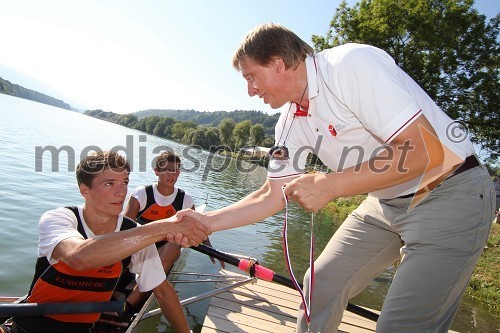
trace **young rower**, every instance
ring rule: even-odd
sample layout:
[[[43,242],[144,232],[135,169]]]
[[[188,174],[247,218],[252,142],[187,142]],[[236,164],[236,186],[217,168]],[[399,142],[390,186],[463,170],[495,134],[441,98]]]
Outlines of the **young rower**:
[[[203,223],[190,221],[175,223],[175,217],[154,222],[141,226],[121,214],[129,180],[130,164],[122,156],[114,151],[91,154],[83,159],[76,169],[76,176],[80,192],[85,201],[84,206],[64,207],[48,211],[41,216],[39,226],[38,258],[33,279],[26,301],[28,303],[74,302],[104,302],[110,300],[120,276],[125,268],[137,274],[136,282],[140,291],[153,291],[164,315],[177,332],[189,332],[188,324],[175,290],[168,282],[154,243],[163,240],[168,233],[187,233],[190,245],[196,245],[205,240],[210,231]],[[100,312],[88,314],[66,314],[41,316],[23,316],[13,317],[0,326],[0,333],[41,333],[45,332],[72,333],[88,333],[100,316]]]
[[[179,156],[171,151],[162,151],[156,156],[154,172],[158,182],[145,186],[140,186],[132,191],[125,209],[124,215],[144,225],[153,221],[168,218],[175,215],[177,211],[185,209],[195,209],[195,205],[191,196],[183,190],[175,186],[181,172],[181,160]],[[180,245],[171,242],[159,241],[156,245],[165,272],[169,272],[180,255]],[[148,295],[145,293],[139,293],[136,288],[127,300],[133,310]],[[208,236],[202,243],[211,246]],[[226,268],[224,262],[219,260],[222,268]],[[215,258],[209,257],[211,261],[215,264]]]

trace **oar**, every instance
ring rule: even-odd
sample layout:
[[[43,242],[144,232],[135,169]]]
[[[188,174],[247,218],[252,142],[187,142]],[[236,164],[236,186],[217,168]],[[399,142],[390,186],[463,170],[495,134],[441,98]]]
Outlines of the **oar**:
[[[109,302],[76,302],[42,303],[28,303],[6,304],[0,304],[0,316],[35,316],[44,315],[67,314],[95,313],[110,312],[123,313],[125,306],[125,302],[121,301],[113,301]]]
[[[288,278],[275,273],[275,272],[265,267],[248,260],[239,258],[217,250],[201,243],[200,245],[190,248],[196,251],[210,256],[223,261],[229,264],[237,267],[241,270],[247,273],[250,272],[250,275],[268,281],[275,282],[293,289],[296,289],[292,281]],[[380,315],[356,305],[348,303],[347,310],[358,315],[376,322],[379,316]]]

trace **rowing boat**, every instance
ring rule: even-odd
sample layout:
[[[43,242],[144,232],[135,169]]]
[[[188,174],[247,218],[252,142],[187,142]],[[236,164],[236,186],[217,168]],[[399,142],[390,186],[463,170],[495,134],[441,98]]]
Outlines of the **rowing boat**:
[[[181,305],[186,306],[199,301],[203,300],[246,284],[255,282],[255,278],[238,275],[216,274],[197,273],[183,272],[182,269],[187,258],[186,251],[182,251],[180,256],[167,276],[170,283],[174,284],[209,283],[214,285],[217,283],[223,283],[223,286],[181,301]],[[91,333],[132,333],[137,332],[141,322],[146,319],[156,316],[161,315],[161,311],[158,307],[152,292],[144,301],[140,309],[133,315],[129,321],[121,321],[117,312],[105,312],[94,326]],[[9,304],[13,305],[22,303],[26,296],[21,297],[0,297],[0,304]],[[9,317],[0,317],[0,323],[3,323]],[[132,283],[127,289],[131,291],[134,285]],[[19,312],[19,310],[13,307],[9,308]],[[26,310],[33,311],[33,307]],[[125,293],[122,297],[126,297]]]

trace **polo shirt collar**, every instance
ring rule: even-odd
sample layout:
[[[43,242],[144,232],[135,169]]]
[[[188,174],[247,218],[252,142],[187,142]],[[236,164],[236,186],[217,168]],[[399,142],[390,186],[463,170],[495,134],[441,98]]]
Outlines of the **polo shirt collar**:
[[[311,99],[318,96],[319,94],[319,87],[318,78],[317,65],[315,57],[315,53],[311,56],[307,56],[305,60],[306,69],[308,85],[308,95],[309,99]]]

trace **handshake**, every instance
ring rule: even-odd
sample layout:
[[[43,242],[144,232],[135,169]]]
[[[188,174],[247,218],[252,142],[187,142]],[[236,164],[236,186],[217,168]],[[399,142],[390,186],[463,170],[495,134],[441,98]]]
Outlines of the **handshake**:
[[[203,215],[202,213],[189,209],[185,209],[178,212],[173,216],[169,218],[157,221],[162,223],[166,229],[166,237],[164,240],[178,245],[184,247],[196,246],[203,242],[212,232],[210,226],[206,221],[202,221]]]

